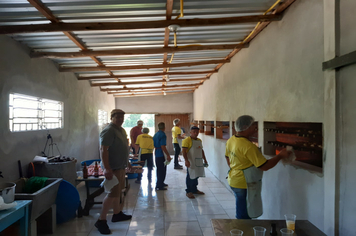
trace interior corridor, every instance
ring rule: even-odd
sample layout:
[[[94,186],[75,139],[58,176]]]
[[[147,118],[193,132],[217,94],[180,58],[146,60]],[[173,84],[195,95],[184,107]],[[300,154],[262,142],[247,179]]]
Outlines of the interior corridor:
[[[173,169],[173,162],[168,166],[167,173],[167,177],[165,183],[169,185],[167,191],[154,191],[155,175],[150,185],[147,180],[147,172],[144,172],[141,185],[134,183],[135,179],[129,179],[131,187],[125,200],[124,212],[133,216],[131,221],[111,223],[112,210],[108,216],[108,225],[112,231],[112,235],[158,235],[156,236],[199,235],[210,236],[214,235],[211,226],[210,219],[217,218],[225,219],[234,218],[235,212],[235,204],[233,194],[206,168],[206,178],[199,178],[198,189],[206,193],[203,195],[194,195],[197,197],[192,200],[186,197],[185,192],[186,167],[182,170],[177,170]],[[54,236],[64,235],[69,236],[86,236],[101,235],[94,225],[99,216],[101,205],[94,205],[90,212],[90,215],[77,218],[58,226]],[[82,202],[84,202],[85,196],[85,190],[84,185],[78,185]],[[103,198],[104,194],[96,199],[98,200]]]

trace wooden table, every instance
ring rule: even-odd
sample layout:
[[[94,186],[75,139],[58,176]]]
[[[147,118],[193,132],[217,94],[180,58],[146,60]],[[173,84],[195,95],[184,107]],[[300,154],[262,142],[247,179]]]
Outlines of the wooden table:
[[[20,233],[22,236],[26,236],[28,235],[29,227],[29,204],[33,201],[29,200],[19,200],[18,199],[17,204],[14,208],[12,208],[5,210],[0,211],[0,232],[4,230],[11,225],[19,220],[20,224]]]
[[[90,176],[86,179],[82,178],[77,178],[76,181],[79,182],[83,182],[85,183],[86,191],[86,199],[84,209],[81,209],[81,207],[78,208],[78,217],[81,217],[82,215],[87,216],[89,215],[89,212],[93,205],[98,204],[102,204],[102,202],[97,202],[96,203],[95,198],[102,194],[104,192],[104,188],[102,187],[97,188],[94,192],[90,192],[91,185],[88,183],[100,183],[104,180],[105,176],[93,177],[95,176]],[[124,196],[126,196],[127,193],[130,187],[130,185],[128,182],[127,174],[136,173],[142,173],[143,169],[139,169],[133,168],[133,172],[126,171],[125,180]]]
[[[286,228],[286,224],[285,220],[250,220],[228,219],[213,219],[211,220],[215,236],[230,236],[230,230],[235,229],[239,229],[244,232],[243,236],[253,236],[254,232],[253,227],[256,226],[261,226],[267,229],[266,236],[270,235],[271,224],[276,222],[276,228],[279,236],[281,234],[279,229]],[[295,226],[296,227],[295,231],[294,236],[327,236],[310,222],[306,220],[297,220]]]

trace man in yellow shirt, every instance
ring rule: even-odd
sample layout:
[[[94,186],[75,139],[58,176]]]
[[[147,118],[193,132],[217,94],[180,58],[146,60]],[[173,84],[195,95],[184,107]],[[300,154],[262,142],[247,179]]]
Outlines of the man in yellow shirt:
[[[225,158],[230,169],[228,177],[228,182],[235,195],[236,203],[236,219],[249,219],[258,217],[262,212],[261,186],[254,186],[254,188],[248,188],[250,182],[245,178],[251,179],[251,177],[255,179],[260,179],[250,184],[262,184],[262,172],[272,168],[282,159],[288,157],[290,153],[284,149],[276,156],[268,160],[263,156],[258,147],[247,139],[255,132],[256,126],[254,123],[254,118],[250,116],[245,115],[238,118],[235,123],[236,134],[227,141],[226,146]],[[248,214],[251,212],[256,213],[255,215]],[[251,199],[253,195],[255,198]]]
[[[147,177],[149,182],[151,182],[152,177],[153,161],[153,152],[154,146],[153,137],[149,135],[148,136],[149,130],[148,128],[143,128],[143,134],[142,134],[138,136],[136,141],[136,145],[138,145],[140,149],[140,153],[138,154],[140,155],[139,160],[142,161],[146,162],[148,172]],[[138,178],[135,183],[140,183],[142,178],[142,174],[138,174]]]
[[[174,162],[174,169],[183,169],[183,166],[180,165],[178,161],[179,153],[180,155],[181,149],[179,143],[183,138],[184,140],[184,135],[181,135],[180,121],[181,120],[177,118],[173,120],[173,124],[174,126],[172,129],[172,140],[174,148],[175,153]]]
[[[196,197],[192,194],[205,194],[197,189],[198,181],[198,177],[205,177],[204,166],[208,164],[205,155],[203,148],[202,141],[197,137],[199,133],[199,128],[196,126],[191,127],[190,136],[183,140],[182,144],[183,150],[183,156],[185,160],[185,164],[187,168],[186,185],[187,187],[186,192],[186,196],[191,199],[193,199]]]

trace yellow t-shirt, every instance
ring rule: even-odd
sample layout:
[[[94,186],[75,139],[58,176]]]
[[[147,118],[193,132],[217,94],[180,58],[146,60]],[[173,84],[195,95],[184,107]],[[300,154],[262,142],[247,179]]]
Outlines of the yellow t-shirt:
[[[262,154],[259,150],[257,146],[244,137],[239,137],[233,136],[226,142],[226,149],[225,156],[229,157],[230,165],[230,170],[228,178],[228,182],[230,186],[236,188],[247,189],[246,181],[242,170],[250,167],[254,165],[254,166],[259,167],[263,165],[267,160]]]
[[[136,144],[137,146],[138,144],[141,150],[141,154],[144,154],[153,153],[154,145],[153,137],[147,134],[142,134],[138,136],[137,135]]]
[[[192,146],[192,138],[190,137],[186,137],[188,138],[183,139],[182,144],[182,148],[186,148],[188,149],[187,152],[189,152],[189,151]],[[202,140],[198,138],[195,140],[197,140],[201,141]]]
[[[173,143],[178,143],[178,138],[177,140],[178,135],[182,134],[181,133],[181,131],[180,127],[176,126],[175,125],[172,129],[172,139]]]

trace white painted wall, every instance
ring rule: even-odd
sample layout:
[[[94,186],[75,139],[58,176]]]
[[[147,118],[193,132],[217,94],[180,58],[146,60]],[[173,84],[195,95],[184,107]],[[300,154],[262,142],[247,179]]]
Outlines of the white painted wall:
[[[340,109],[340,120],[337,127],[339,141],[340,159],[339,163],[340,167],[338,175],[340,186],[338,190],[339,198],[339,235],[356,235],[355,221],[356,203],[355,199],[356,193],[355,183],[356,175],[355,169],[356,163],[356,159],[355,155],[356,151],[356,95],[355,91],[356,85],[356,64],[351,65],[340,69],[338,83],[340,96],[338,102]],[[340,3],[340,20],[341,24],[340,35],[340,55],[344,55],[356,50],[356,34],[355,17],[356,1],[352,0],[342,0]]]
[[[91,88],[88,82],[78,81],[73,73],[59,73],[57,68],[53,62],[47,59],[30,59],[28,49],[6,36],[0,36],[0,109],[1,113],[0,120],[0,171],[2,171],[5,178],[9,181],[19,178],[19,174],[17,164],[17,160],[21,160],[24,171],[27,170],[27,166],[30,161],[43,150],[46,140],[47,131],[33,131],[12,133],[9,131],[8,108],[9,93],[12,92],[62,101],[64,102],[64,129],[50,130],[50,133],[63,155],[77,158],[78,162],[77,167],[82,160],[97,158],[99,154],[98,131],[98,108],[110,112],[115,106],[115,102],[113,97],[99,91],[99,88]]]
[[[186,94],[178,94],[162,96],[135,97],[125,98],[116,98],[116,108],[124,110],[127,113],[143,113],[141,114],[150,113],[163,113],[167,114],[172,113],[176,114],[179,113],[193,113],[193,93],[188,93]]]
[[[262,127],[263,121],[308,122],[323,122],[324,92],[324,79],[321,67],[323,60],[323,2],[314,0],[298,0],[289,8],[281,21],[272,23],[253,40],[248,49],[243,49],[232,59],[231,63],[225,65],[194,93],[194,120],[234,121],[240,115],[248,114],[253,116],[259,121],[260,137],[259,143],[263,146]],[[306,219],[310,221],[320,229],[324,229],[324,181],[322,176],[289,166],[278,164],[275,168],[265,173],[263,180],[263,194],[264,212],[261,218],[282,219],[285,213],[295,213],[299,219]],[[211,170],[222,182],[226,183],[227,165],[220,164],[225,162],[224,155],[225,143],[210,136],[201,135]]]

